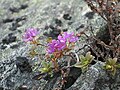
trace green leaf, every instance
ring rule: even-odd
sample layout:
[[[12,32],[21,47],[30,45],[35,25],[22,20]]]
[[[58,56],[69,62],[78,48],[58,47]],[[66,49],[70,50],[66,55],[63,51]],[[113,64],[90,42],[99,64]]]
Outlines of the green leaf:
[[[40,71],[42,73],[50,73],[52,70],[52,62],[48,62],[42,61],[42,66],[44,67],[40,68],[39,72]]]
[[[83,65],[79,63],[80,64],[75,64],[74,66],[78,68],[81,68],[85,66]]]
[[[44,73],[48,72],[47,68],[40,68],[40,70],[38,70],[42,73]]]
[[[85,60],[85,57],[82,55],[80,55],[80,58],[81,62]]]
[[[116,72],[116,68],[115,67],[111,73],[113,76],[114,76]]]
[[[109,57],[108,62],[110,65],[115,65],[117,61],[117,58],[112,58],[114,59],[110,58]]]
[[[82,71],[83,73],[88,70],[88,66],[84,66],[82,69]]]
[[[112,58],[108,58],[108,59],[105,64],[104,69],[108,70],[109,71],[110,71],[113,76],[115,75],[117,67],[118,68],[120,68],[120,64],[117,64],[117,58],[113,58],[112,60]]]
[[[120,68],[120,64],[116,64],[115,66],[116,68]]]
[[[87,59],[91,59],[92,57],[91,52],[87,52],[85,58]]]
[[[82,64],[85,66],[89,64],[89,61],[84,61]]]
[[[42,65],[43,67],[47,67],[47,63],[44,61],[42,61]]]
[[[76,64],[75,63],[75,67],[76,67],[80,68],[84,70],[84,68],[86,72],[86,70],[91,62],[92,62],[93,58],[93,55],[92,57],[91,52],[87,52],[85,56],[81,55],[80,56],[80,60],[82,61]]]
[[[50,58],[54,58],[54,55],[51,55]]]
[[[105,65],[105,69],[109,70],[113,68],[112,67],[111,65]]]

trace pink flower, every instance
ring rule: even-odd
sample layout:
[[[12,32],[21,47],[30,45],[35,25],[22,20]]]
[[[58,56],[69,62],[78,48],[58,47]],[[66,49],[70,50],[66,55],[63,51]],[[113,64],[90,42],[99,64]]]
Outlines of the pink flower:
[[[62,50],[66,47],[66,43],[64,42],[60,42],[60,40],[52,40],[52,42],[48,44],[48,49],[47,50],[49,54],[52,54],[53,52]]]
[[[63,34],[58,36],[58,40],[60,40],[62,42],[76,42],[78,39],[78,37],[73,34],[75,33],[70,33],[64,32]]]
[[[64,32],[63,34],[58,36],[58,40],[53,40],[49,43],[48,44],[48,49],[47,50],[49,54],[52,54],[54,52],[64,50],[67,46],[68,41],[70,43],[74,42],[75,43],[78,39],[78,37],[73,34],[75,33],[70,33]]]
[[[31,41],[33,41],[34,38],[38,33],[37,29],[33,28],[28,28],[23,36],[23,40],[26,42]]]

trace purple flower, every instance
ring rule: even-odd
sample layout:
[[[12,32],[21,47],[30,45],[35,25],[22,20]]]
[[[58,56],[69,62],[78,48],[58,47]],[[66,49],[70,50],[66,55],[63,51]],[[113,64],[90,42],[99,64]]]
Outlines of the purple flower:
[[[64,32],[63,34],[58,36],[58,40],[53,40],[49,43],[48,44],[48,49],[47,50],[49,54],[52,54],[54,52],[64,50],[67,46],[67,42],[71,42],[69,43],[76,42],[78,39],[78,37],[73,34],[75,33],[70,33]]]
[[[60,42],[60,40],[51,40],[53,41],[48,44],[48,49],[47,50],[49,54],[52,54],[53,52],[62,50],[66,47],[66,43],[64,42]]]
[[[75,33],[70,33],[64,32],[63,34],[58,36],[58,40],[60,40],[62,42],[76,42],[78,39],[78,37],[73,34]]]
[[[31,41],[33,41],[34,38],[38,33],[37,29],[33,28],[28,28],[23,36],[23,40],[26,42]]]

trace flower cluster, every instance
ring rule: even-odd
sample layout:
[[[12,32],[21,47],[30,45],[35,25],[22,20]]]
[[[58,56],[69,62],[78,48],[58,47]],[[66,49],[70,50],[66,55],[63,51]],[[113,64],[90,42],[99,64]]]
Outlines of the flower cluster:
[[[33,28],[28,28],[23,36],[23,40],[26,42],[31,41],[33,41],[34,38],[38,33],[37,29]]]
[[[70,33],[64,32],[63,34],[59,35],[57,40],[52,40],[52,41],[48,43],[48,49],[47,50],[49,54],[51,54],[58,51],[64,50],[68,45],[68,44],[73,43],[75,43],[78,39],[78,37],[73,34],[75,33]]]
[[[68,43],[76,42],[78,39],[78,37],[74,35],[73,31],[72,33],[70,33],[64,32],[63,34],[58,36],[58,40],[60,40],[60,42],[70,42]]]
[[[61,40],[52,40],[48,45],[48,53],[51,54],[56,51],[58,51],[62,50],[66,47],[66,43],[64,42],[59,41]]]

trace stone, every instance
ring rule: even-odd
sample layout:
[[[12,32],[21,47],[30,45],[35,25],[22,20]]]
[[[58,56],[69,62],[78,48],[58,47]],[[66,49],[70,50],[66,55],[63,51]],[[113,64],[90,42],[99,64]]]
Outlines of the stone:
[[[3,49],[7,48],[7,46],[1,45],[1,49]]]
[[[64,14],[63,17],[65,20],[71,20],[72,17],[68,14]]]
[[[54,79],[48,82],[48,79],[44,80],[43,79],[37,80],[33,79],[34,75],[36,72],[31,69],[34,65],[35,63],[39,63],[39,67],[41,62],[44,58],[45,57],[40,57],[43,59],[36,58],[38,57],[30,58],[28,54],[31,48],[31,45],[24,43],[22,39],[22,35],[23,35],[26,29],[32,27],[41,29],[40,30],[40,34],[39,36],[43,38],[39,40],[42,44],[46,44],[46,37],[47,37],[51,36],[54,40],[61,32],[61,31],[65,31],[78,33],[84,30],[89,24],[93,25],[94,32],[96,32],[102,25],[104,21],[98,16],[96,14],[90,13],[91,11],[83,0],[0,0],[0,32],[0,48],[4,43],[5,47],[1,48],[0,49],[0,90],[18,90],[22,88],[20,87],[30,90],[43,90],[47,88],[46,90],[52,89],[57,87],[57,83],[61,77],[57,76],[57,79]],[[73,83],[72,81],[67,87],[66,85],[67,90],[89,90],[94,89],[92,90],[98,89],[103,90],[109,88],[109,84],[104,81],[105,80],[109,78],[106,74],[105,72],[100,66],[103,62],[99,62],[93,66],[90,67],[88,71],[84,74],[82,74],[78,71],[80,73],[71,72],[78,75],[73,76],[69,78],[69,82],[70,81],[74,78],[73,77],[75,78]],[[112,82],[112,85],[117,87],[111,88],[114,90],[119,90],[119,72],[116,77],[114,85]],[[40,47],[39,50],[42,55],[46,55],[44,48]],[[83,47],[85,43],[81,41],[79,45],[75,48]],[[14,45],[19,45],[19,47],[18,48],[14,48],[13,44]],[[99,83],[103,83],[100,87]],[[14,33],[11,35],[7,35],[11,33]],[[85,14],[89,13],[89,15]],[[87,18],[89,17],[90,19]],[[6,46],[7,43],[7,48]],[[49,87],[46,86],[48,85]]]
[[[57,26],[62,26],[62,21],[58,19],[55,19],[55,22]]]
[[[25,9],[29,6],[26,4],[22,4],[20,7],[20,9]]]
[[[3,44],[8,44],[16,41],[16,36],[11,35],[13,34],[7,34],[9,35],[5,37],[2,41]]]
[[[119,86],[120,85],[115,84],[120,80],[119,78],[119,74],[115,74],[117,75],[113,77],[108,74],[103,68],[104,63],[99,61],[100,62],[98,62],[94,65],[90,67],[88,71],[81,75],[72,86],[68,89],[66,90],[118,90]],[[119,70],[118,73],[120,73]]]
[[[21,72],[26,72],[24,71],[31,72],[32,70],[31,65],[29,63],[27,58],[25,57],[16,57],[16,64],[17,68],[19,68]]]
[[[3,23],[8,23],[13,21],[15,19],[11,18],[5,18],[7,19],[3,19]]]
[[[13,13],[14,13],[17,12],[15,13],[19,12],[19,8],[13,7],[9,8],[9,10]]]
[[[93,17],[95,13],[93,12],[88,12],[84,15],[89,19],[93,19]]]

